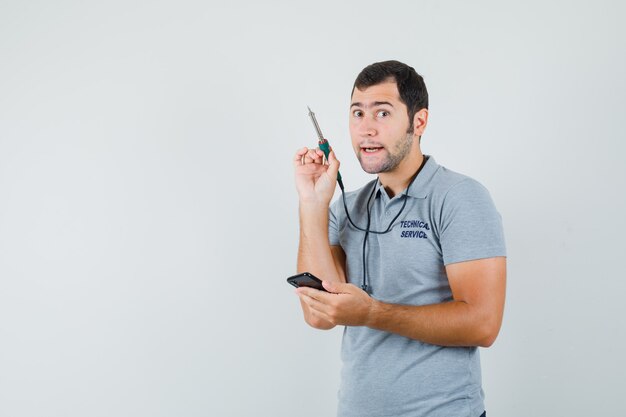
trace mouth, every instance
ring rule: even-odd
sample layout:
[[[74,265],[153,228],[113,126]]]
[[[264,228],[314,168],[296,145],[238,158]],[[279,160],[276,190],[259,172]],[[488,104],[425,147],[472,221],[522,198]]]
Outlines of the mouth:
[[[378,153],[384,149],[383,147],[361,147],[361,151],[364,153],[369,155]]]

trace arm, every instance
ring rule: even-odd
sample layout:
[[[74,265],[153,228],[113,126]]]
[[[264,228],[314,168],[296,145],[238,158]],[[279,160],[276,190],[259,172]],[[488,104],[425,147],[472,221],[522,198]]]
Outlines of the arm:
[[[340,246],[330,246],[328,238],[328,208],[334,192],[339,164],[332,151],[329,156],[329,165],[323,164],[322,151],[313,151],[303,148],[297,152],[294,161],[297,188],[299,195],[300,236],[297,264],[297,272],[310,272],[326,281],[338,283],[345,283],[345,254]],[[311,311],[305,303],[301,301],[305,321],[314,328],[323,329],[334,328],[334,324],[326,320],[314,311]]]
[[[480,346],[487,347],[492,345],[499,331],[502,319],[505,295],[506,258],[502,257],[490,258],[450,264],[446,268],[453,295],[453,301],[444,303],[422,306],[412,306],[384,303],[371,298],[356,286],[349,284],[324,283],[324,287],[335,294],[328,294],[311,289],[301,288],[297,290],[304,302],[326,320],[333,324],[356,325],[363,325],[376,329],[391,332],[427,343],[448,346]]]
[[[498,335],[502,320],[505,296],[506,258],[499,257],[449,264],[446,269],[453,295],[453,301],[445,303],[422,306],[406,306],[374,302],[368,325],[373,328],[388,331],[433,344],[448,346],[477,346],[488,347],[492,345]]]

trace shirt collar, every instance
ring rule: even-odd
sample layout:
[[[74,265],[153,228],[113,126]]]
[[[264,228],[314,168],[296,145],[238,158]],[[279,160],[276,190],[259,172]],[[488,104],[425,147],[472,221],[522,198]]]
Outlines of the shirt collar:
[[[423,155],[428,158],[422,169],[408,189],[403,190],[399,195],[406,193],[410,197],[423,199],[427,197],[429,191],[427,187],[435,173],[438,170],[439,166],[432,155]],[[380,195],[380,193],[386,193],[380,179],[377,178],[376,192],[376,196]]]

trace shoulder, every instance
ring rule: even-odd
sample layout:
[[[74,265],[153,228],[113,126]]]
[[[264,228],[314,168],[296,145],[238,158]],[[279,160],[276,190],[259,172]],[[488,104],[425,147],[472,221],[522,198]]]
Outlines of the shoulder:
[[[501,217],[495,206],[487,189],[478,181],[466,175],[458,173],[440,166],[435,175],[429,198],[432,197],[431,206],[435,222],[434,227],[440,242],[443,255],[444,265],[464,261],[501,256],[506,256],[506,251]]]
[[[473,225],[477,222],[500,222],[501,218],[489,192],[485,186],[475,179],[442,166],[438,166],[437,170],[433,176],[428,196],[434,219],[439,226],[439,230],[443,231],[451,221],[464,222],[468,225]]]
[[[432,187],[430,191],[430,195],[433,200],[442,203],[457,200],[464,200],[480,198],[490,198],[489,193],[485,186],[475,179],[468,176],[449,169],[443,166],[439,166],[433,178]]]

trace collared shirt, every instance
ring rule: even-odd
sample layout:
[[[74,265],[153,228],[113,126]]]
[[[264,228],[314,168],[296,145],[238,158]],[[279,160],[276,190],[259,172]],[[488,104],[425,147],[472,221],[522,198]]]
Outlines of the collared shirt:
[[[365,250],[367,281],[372,297],[385,302],[410,305],[424,305],[452,301],[452,294],[444,266],[456,262],[506,255],[501,219],[486,189],[476,181],[438,165],[431,155],[409,188],[390,198],[379,180],[373,180],[357,191],[346,193],[346,204],[351,219],[359,228],[366,229],[369,209],[370,230],[384,232],[391,225],[389,233],[369,233]],[[478,349],[474,347],[446,347],[431,345],[394,334],[364,327],[346,326],[342,343],[343,368],[339,396],[339,417],[370,417],[427,415],[478,417],[484,410]],[[346,274],[348,282],[360,287],[363,279],[363,241],[366,234],[349,223],[341,197],[329,208],[329,240],[331,245],[341,245],[346,255]],[[406,204],[399,216],[393,221],[402,208]]]

